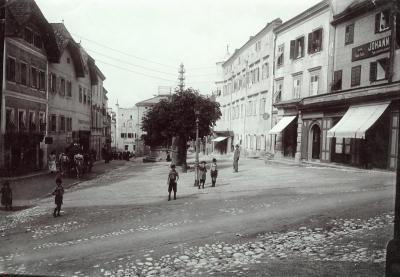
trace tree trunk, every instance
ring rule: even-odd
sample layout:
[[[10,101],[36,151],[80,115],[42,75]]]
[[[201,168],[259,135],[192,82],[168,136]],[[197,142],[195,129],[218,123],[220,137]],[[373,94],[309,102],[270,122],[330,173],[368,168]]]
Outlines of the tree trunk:
[[[178,140],[177,145],[178,146],[177,153],[177,161],[176,165],[181,166],[182,166],[182,172],[186,172],[187,170],[186,157],[187,159],[187,142],[185,137],[184,136],[180,136],[176,139]]]

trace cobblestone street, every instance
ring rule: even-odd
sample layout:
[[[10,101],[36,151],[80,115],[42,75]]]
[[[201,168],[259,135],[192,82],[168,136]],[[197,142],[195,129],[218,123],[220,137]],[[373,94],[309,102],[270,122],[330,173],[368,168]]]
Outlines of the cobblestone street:
[[[380,171],[366,171],[355,169],[335,169],[269,164],[257,159],[245,159],[240,162],[239,173],[232,173],[230,160],[220,160],[220,174],[215,188],[211,188],[209,179],[204,190],[193,187],[193,172],[182,173],[178,185],[178,200],[168,202],[166,188],[167,163],[142,164],[139,160],[104,169],[103,174],[75,185],[66,191],[61,218],[52,218],[53,198],[45,198],[34,202],[33,207],[15,212],[0,211],[1,215],[0,223],[2,246],[0,253],[0,272],[48,274],[70,276],[287,276],[291,269],[297,271],[292,276],[383,276],[386,243],[392,237],[394,173]]]

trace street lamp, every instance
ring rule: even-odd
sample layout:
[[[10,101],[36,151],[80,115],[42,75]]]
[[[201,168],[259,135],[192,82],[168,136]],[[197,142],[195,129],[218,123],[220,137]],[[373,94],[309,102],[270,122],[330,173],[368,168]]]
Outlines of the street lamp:
[[[199,118],[200,112],[199,110],[195,110],[196,121],[196,144],[195,163],[195,179],[194,186],[199,186]]]

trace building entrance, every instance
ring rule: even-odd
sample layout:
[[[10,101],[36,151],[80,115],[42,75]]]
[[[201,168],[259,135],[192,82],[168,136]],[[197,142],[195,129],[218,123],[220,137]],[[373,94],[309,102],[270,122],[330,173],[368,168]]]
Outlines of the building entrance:
[[[320,127],[316,124],[312,127],[311,131],[312,145],[312,159],[320,159],[321,147],[321,131]]]

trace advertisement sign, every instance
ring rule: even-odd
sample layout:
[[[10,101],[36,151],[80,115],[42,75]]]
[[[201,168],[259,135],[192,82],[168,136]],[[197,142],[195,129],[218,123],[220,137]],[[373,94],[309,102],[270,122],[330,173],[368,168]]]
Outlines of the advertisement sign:
[[[391,36],[388,36],[383,38],[364,44],[359,46],[352,49],[352,62],[364,59],[375,56],[388,51],[390,50],[391,38]]]

